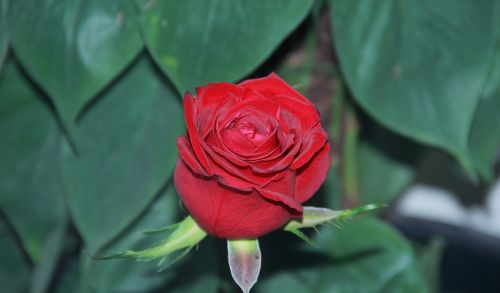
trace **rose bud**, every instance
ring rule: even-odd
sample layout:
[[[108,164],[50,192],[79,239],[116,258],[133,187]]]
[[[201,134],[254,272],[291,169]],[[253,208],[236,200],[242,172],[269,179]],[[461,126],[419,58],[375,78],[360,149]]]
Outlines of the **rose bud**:
[[[184,108],[187,134],[177,139],[179,155],[174,175],[174,183],[182,202],[202,229],[212,236],[229,239],[252,239],[278,229],[294,218],[300,218],[303,212],[302,203],[314,195],[326,178],[331,161],[330,150],[326,132],[321,128],[319,113],[312,103],[275,74],[263,78],[248,80],[236,85],[228,83],[212,83],[196,89],[196,97],[187,92],[184,98]]]

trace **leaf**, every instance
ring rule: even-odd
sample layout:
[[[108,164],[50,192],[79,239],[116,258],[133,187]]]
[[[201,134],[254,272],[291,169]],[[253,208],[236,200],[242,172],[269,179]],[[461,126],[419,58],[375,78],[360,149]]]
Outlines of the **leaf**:
[[[366,120],[367,127],[363,129],[366,133],[360,141],[357,149],[358,155],[359,186],[362,202],[381,202],[390,203],[394,198],[400,194],[404,187],[408,185],[414,177],[416,166],[423,152],[422,147],[377,125],[371,120]]]
[[[480,175],[486,180],[491,181],[494,179],[493,168],[500,146],[500,118],[498,109],[500,109],[500,29],[498,29],[497,36],[497,42],[495,58],[491,65],[491,70],[489,78],[486,84],[477,110],[475,119],[471,130],[470,143],[470,151],[476,167]],[[500,3],[497,7],[497,27],[500,28]]]
[[[494,10],[495,1],[486,1],[479,3],[471,1],[418,1],[404,2],[393,0],[382,1],[333,1],[332,18],[336,48],[338,53],[342,70],[355,98],[366,111],[385,126],[401,134],[423,143],[443,148],[452,154],[470,171],[471,167],[468,152],[468,138],[475,112],[492,58],[495,41],[494,34]]]
[[[157,63],[175,84],[180,93],[190,90],[210,82],[219,81],[233,82],[247,75],[266,59],[288,34],[305,18],[314,1],[301,0],[291,1],[280,0],[238,1],[220,1],[216,0],[200,1],[191,0],[187,1],[166,0],[168,1],[137,1],[143,12],[141,16],[141,24],[146,44]]]
[[[360,173],[360,178],[359,183],[363,202],[377,201],[384,202],[389,202],[393,200],[412,179],[414,175],[414,170],[409,166],[392,158],[388,155],[375,148],[367,143],[360,143],[359,148],[359,152],[358,169]]]
[[[155,69],[147,58],[142,58],[121,78],[85,113],[75,131],[75,138],[78,153],[74,155],[68,146],[64,148],[63,170],[69,208],[76,225],[82,236],[89,251],[94,252],[126,228],[144,209],[167,181],[173,170],[177,156],[175,138],[184,131],[181,107],[177,97],[168,85],[156,74]]]
[[[27,291],[29,285],[30,271],[29,263],[26,263],[22,253],[22,249],[18,247],[13,234],[8,227],[4,220],[0,215],[0,260],[1,258],[0,267],[0,282],[3,292],[23,292]]]
[[[2,71],[4,62],[7,54],[8,46],[8,35],[6,19],[7,11],[7,4],[8,4],[7,0],[0,0],[0,77]]]
[[[66,237],[67,220],[63,219],[53,230],[44,243],[43,247],[41,260],[34,270],[31,285],[30,293],[39,293],[48,292],[52,279],[56,271],[59,260],[64,248]]]
[[[82,259],[85,269],[85,274],[80,277],[92,288],[97,292],[148,292],[152,290],[156,292],[214,292],[218,282],[216,274],[217,259],[214,254],[214,248],[207,239],[203,241],[197,249],[171,267],[159,273],[156,264],[149,262],[138,262],[131,259],[119,259],[104,261],[96,261],[86,256]],[[143,215],[117,239],[98,254],[103,255],[108,255],[118,251],[133,248],[149,247],[165,236],[158,234],[154,237],[142,234],[142,231],[153,228],[165,226],[174,223],[178,217],[178,198],[171,183],[160,197],[156,199]],[[209,267],[203,264],[210,264]],[[190,291],[189,287],[194,288]]]
[[[4,72],[0,81],[0,134],[2,138],[0,142],[0,201],[0,207],[20,237],[25,248],[33,262],[37,263],[41,258],[43,244],[47,238],[65,217],[65,210],[61,178],[59,154],[62,137],[57,124],[48,106],[40,95],[23,76],[12,58],[7,64]]]
[[[278,270],[264,278],[257,285],[256,292],[290,292],[311,293],[324,292],[349,293],[358,292],[362,293],[381,292],[427,292],[427,288],[419,271],[417,262],[409,244],[399,233],[386,224],[371,217],[366,217],[346,225],[343,229],[334,230],[329,227],[322,229],[315,242],[319,244],[321,250],[306,246],[303,253],[296,252],[292,255],[288,255],[289,261],[282,270]],[[267,262],[272,263],[283,262],[283,260],[274,258],[274,254],[270,253]]]
[[[258,241],[256,238],[251,240],[227,240],[228,256],[228,261],[232,277],[244,293],[248,293],[257,281],[260,271],[262,258]]]
[[[429,243],[424,246],[419,244],[416,248],[417,250],[418,263],[420,267],[427,284],[428,284],[431,292],[440,292],[439,288],[440,286],[440,279],[441,263],[443,259],[444,252],[446,244],[444,239],[438,236],[435,236],[428,241]]]
[[[30,74],[50,96],[63,120],[68,124],[72,123],[81,109],[133,59],[142,48],[142,43],[134,15],[134,8],[128,1],[67,0],[65,1],[10,1],[8,18],[13,46],[16,55]]]
[[[85,273],[82,277],[93,288],[98,292],[145,292],[159,286],[169,280],[172,276],[157,273],[157,269],[154,264],[147,262],[138,262],[128,259],[123,259],[104,261],[94,260],[84,254],[82,259]],[[98,254],[101,255],[106,255],[134,247],[141,247],[151,245],[152,238],[145,236],[140,232],[144,230],[167,225],[173,223],[176,217],[178,208],[178,198],[174,190],[173,185],[169,185],[159,198],[155,200],[142,216],[118,238]]]

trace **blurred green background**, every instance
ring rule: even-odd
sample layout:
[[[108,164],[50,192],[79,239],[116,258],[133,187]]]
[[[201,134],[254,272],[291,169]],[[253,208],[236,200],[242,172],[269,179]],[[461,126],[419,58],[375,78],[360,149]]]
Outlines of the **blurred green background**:
[[[156,240],[145,237],[139,232],[169,225],[185,215],[170,179],[177,155],[175,138],[185,132],[181,100],[184,93],[212,81],[235,82],[276,72],[316,104],[333,146],[334,162],[327,182],[309,204],[337,209],[373,202],[387,202],[391,206],[379,216],[368,216],[337,228],[328,226],[310,234],[321,248],[315,249],[282,230],[262,237],[263,269],[254,292],[494,292],[500,285],[493,272],[500,267],[499,234],[482,232],[500,227],[487,219],[470,226],[471,217],[450,223],[446,212],[442,222],[414,216],[442,203],[432,192],[416,205],[404,200],[412,188],[427,184],[449,191],[453,202],[489,210],[500,218],[495,200],[487,197],[498,175],[500,133],[500,0],[407,1],[403,0],[301,0],[205,1],[183,0],[0,0],[0,291],[6,292],[239,292],[229,274],[224,241],[211,238],[203,241],[189,256],[158,274],[154,263],[127,260],[93,261],[87,254],[104,255],[129,248],[146,247]],[[402,207],[411,207],[410,217]]]

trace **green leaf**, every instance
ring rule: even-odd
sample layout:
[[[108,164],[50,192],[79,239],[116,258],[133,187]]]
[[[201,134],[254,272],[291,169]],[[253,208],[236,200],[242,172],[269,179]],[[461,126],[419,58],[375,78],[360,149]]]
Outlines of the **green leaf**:
[[[287,257],[298,259],[297,263],[286,264],[290,268],[275,272],[262,280],[258,283],[256,292],[298,292],[303,293],[334,292],[338,293],[405,292],[428,292],[412,250],[408,242],[396,231],[386,224],[374,218],[367,217],[348,224],[342,229],[334,230],[330,227],[326,227],[320,231],[320,235],[315,241],[321,248],[320,252],[317,248],[305,247],[307,254],[297,252]],[[271,253],[266,262],[279,262]]]
[[[29,286],[30,272],[30,268],[22,254],[22,250],[18,247],[13,234],[8,227],[7,224],[1,216],[0,219],[0,260],[1,258],[0,267],[0,282],[3,292],[26,292]]]
[[[8,4],[7,0],[0,0],[0,75],[1,75],[2,70],[5,58],[6,58],[8,46],[8,35],[6,19],[7,11],[7,4]]]
[[[360,141],[358,147],[358,157],[359,187],[361,198],[363,203],[374,202],[381,202],[390,203],[410,182],[414,178],[416,166],[422,154],[422,147],[377,125],[371,120],[367,120],[368,127],[363,130],[370,130]]]
[[[147,292],[155,289],[159,292],[215,292],[218,282],[216,274],[217,259],[214,253],[214,248],[208,239],[202,242],[197,249],[171,267],[159,273],[157,265],[150,262],[138,262],[131,259],[119,259],[104,261],[95,261],[85,255],[83,259],[85,273],[81,278],[97,292]],[[150,229],[165,226],[173,223],[178,219],[179,201],[172,184],[157,198],[143,215],[117,239],[98,254],[107,255],[126,249],[148,247],[165,237],[165,234],[155,234],[156,238],[150,235],[145,235],[141,232]],[[203,264],[210,264],[209,267]]]
[[[78,154],[74,155],[68,145],[64,148],[63,171],[69,207],[76,225],[82,236],[89,251],[93,252],[125,229],[144,209],[166,182],[173,170],[177,156],[175,138],[184,131],[181,103],[170,87],[159,77],[149,59],[144,58],[139,61],[121,78],[85,113],[75,130],[75,140]]]
[[[493,166],[500,147],[500,117],[499,113],[500,105],[500,32],[497,33],[497,44],[494,62],[491,65],[491,71],[489,79],[485,86],[476,114],[473,126],[471,130],[470,145],[471,156],[474,160],[475,166],[482,177],[490,181],[494,180]],[[500,31],[500,3],[497,7],[497,23]]]
[[[359,146],[359,153],[358,168],[360,176],[359,180],[361,196],[363,202],[369,202],[373,201],[388,202],[392,201],[412,179],[414,175],[414,169],[407,165],[398,161],[367,143],[363,142]]]
[[[57,227],[55,227],[44,243],[43,247],[41,260],[38,265],[34,268],[30,293],[41,293],[48,292],[51,282],[57,269],[60,257],[63,251],[66,239],[67,220],[65,219],[60,222]]]
[[[141,18],[141,23],[146,43],[155,60],[175,84],[178,90],[182,93],[210,82],[219,81],[225,81],[232,82],[241,78],[248,74],[264,61],[289,33],[305,18],[314,1],[302,0],[291,1],[281,0],[269,0],[247,1],[242,0],[228,1],[209,0],[205,1],[188,0],[184,1],[166,0],[168,1],[138,1],[139,5],[143,11]]]
[[[65,268],[58,277],[58,281],[55,282],[53,292],[56,293],[65,293],[69,292],[76,293],[87,293],[92,292],[90,287],[85,283],[82,277],[82,267],[79,262],[73,259],[64,263]]]
[[[443,255],[446,244],[444,239],[438,236],[434,236],[425,246],[413,243],[415,247],[419,266],[422,273],[431,292],[440,292],[439,288],[440,286],[440,278],[441,264],[443,257]]]
[[[468,138],[475,111],[492,59],[495,41],[494,26],[494,6],[499,3],[495,1],[435,1],[429,0],[404,2],[393,0],[371,1],[334,1],[332,11],[332,23],[334,31],[335,43],[344,75],[355,98],[363,108],[381,123],[397,132],[420,142],[443,148],[455,156],[470,171],[470,162],[468,152]]]
[[[61,177],[59,154],[62,137],[57,124],[48,106],[40,95],[29,83],[21,73],[15,62],[11,59],[6,65],[5,71],[0,81],[0,146],[0,207],[19,235],[24,246],[32,260],[36,263],[40,260],[43,244],[51,232],[65,218],[65,211]]]
[[[68,123],[73,122],[82,107],[119,73],[134,57],[142,49],[142,43],[135,18],[134,8],[129,1],[71,0],[64,1],[10,1],[9,18],[12,45],[17,56],[30,74],[50,96],[63,120]]]
[[[138,262],[128,259],[121,259],[105,261],[94,260],[84,254],[83,259],[85,271],[84,278],[95,291],[100,292],[145,292],[159,286],[169,280],[173,276],[157,273],[157,268],[154,264],[147,262]],[[134,247],[142,247],[151,245],[153,239],[140,233],[147,229],[164,226],[174,222],[177,214],[178,206],[178,198],[171,184],[159,198],[155,200],[152,204],[140,218],[117,239],[114,241],[98,254],[102,255],[106,255]]]

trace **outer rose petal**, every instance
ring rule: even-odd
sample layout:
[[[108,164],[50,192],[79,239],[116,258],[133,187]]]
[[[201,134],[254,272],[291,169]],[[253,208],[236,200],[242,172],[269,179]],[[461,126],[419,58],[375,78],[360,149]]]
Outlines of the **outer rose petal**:
[[[308,163],[301,168],[297,170],[297,173],[295,185],[295,196],[296,200],[302,203],[304,202],[314,195],[319,188],[326,179],[331,162],[330,145],[326,144]]]
[[[292,164],[291,164],[290,168],[297,169],[301,167],[305,164],[310,161],[314,154],[320,150],[327,142],[327,135],[325,131],[319,126],[314,128],[307,133],[303,139],[302,145],[299,153]]]
[[[189,139],[185,136],[181,136],[176,139],[179,155],[182,159],[191,169],[193,171],[198,174],[205,176],[209,176],[201,165],[199,161],[197,159],[189,142]]]
[[[265,96],[278,96],[276,95],[286,96],[290,99],[294,101],[302,104],[305,106],[314,108],[314,105],[306,98],[296,90],[288,84],[277,75],[273,73],[265,77],[248,80],[241,82],[239,86],[252,89],[260,93]]]
[[[291,213],[283,206],[275,203],[264,198],[254,191],[246,193],[239,192],[222,186],[214,179],[205,178],[196,176],[189,170],[181,160],[178,160],[174,175],[174,184],[181,199],[184,204],[198,224],[209,234],[219,238],[231,239],[256,238],[272,231],[278,229],[288,222],[292,217]]]
[[[195,126],[195,122],[197,114],[197,107],[195,98],[191,94],[187,93],[184,98],[184,108],[185,120],[189,137],[193,151],[200,163],[209,175],[213,175],[213,170],[211,165],[208,160],[207,156],[203,150],[200,144],[200,140],[199,135]]]
[[[223,82],[218,82],[216,83],[212,83],[196,89],[196,93],[200,108],[201,109],[210,111],[215,113],[220,105],[226,102],[229,97],[236,98],[241,97],[244,93],[244,88],[234,84]]]

